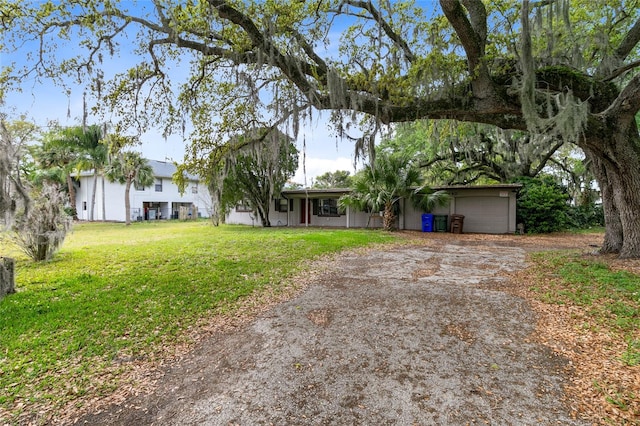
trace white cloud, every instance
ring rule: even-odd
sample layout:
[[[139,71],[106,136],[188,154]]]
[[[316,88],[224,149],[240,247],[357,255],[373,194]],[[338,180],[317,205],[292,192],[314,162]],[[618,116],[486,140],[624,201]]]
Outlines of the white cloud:
[[[338,170],[344,170],[349,171],[352,175],[354,172],[353,158],[351,158],[341,156],[333,159],[307,157],[305,162],[306,180],[305,184],[305,174],[303,171],[303,166],[302,159],[300,159],[300,164],[295,176],[291,179],[295,182],[304,185],[311,186],[316,177],[327,172],[334,172]]]

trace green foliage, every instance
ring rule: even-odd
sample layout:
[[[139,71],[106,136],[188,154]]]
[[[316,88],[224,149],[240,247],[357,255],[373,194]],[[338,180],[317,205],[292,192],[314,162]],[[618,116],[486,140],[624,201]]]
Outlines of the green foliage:
[[[90,214],[90,219],[93,219],[98,176],[104,172],[108,159],[108,147],[103,142],[103,136],[101,127],[96,125],[85,127],[81,126],[63,127],[55,127],[45,133],[42,144],[34,150],[34,156],[39,166],[35,179],[38,181],[65,182],[73,217],[78,218],[75,209],[75,190],[71,174],[81,171],[95,171]]]
[[[618,181],[624,194],[609,211],[640,211],[636,188],[631,183],[639,180],[619,177],[620,169],[639,174],[638,135],[628,130],[635,104],[621,99],[635,93],[633,74],[638,53],[636,26],[640,12],[635,1],[588,2],[552,1],[442,1],[438,3],[409,1],[237,1],[197,0],[186,2],[156,0],[132,9],[126,0],[103,2],[71,0],[63,2],[21,2],[19,8],[2,5],[5,30],[0,53],[26,58],[23,68],[8,64],[1,69],[2,93],[34,78],[46,77],[60,81],[71,76],[97,91],[96,109],[119,120],[115,128],[136,130],[138,134],[160,127],[165,135],[193,128],[185,161],[196,168],[227,139],[253,128],[289,126],[297,138],[301,121],[312,122],[318,110],[331,111],[332,126],[338,136],[347,136],[354,125],[364,134],[356,142],[356,153],[366,145],[370,153],[383,125],[424,119],[469,121],[520,131],[528,128],[540,136],[535,145],[520,140],[512,150],[478,131],[463,150],[455,135],[433,142],[454,159],[439,166],[436,177],[467,183],[486,177],[502,181],[518,174],[534,176],[560,141],[574,141],[600,162],[599,187]],[[606,235],[611,248],[625,256],[640,256],[635,234],[620,229],[639,226],[637,216],[620,215],[622,227],[611,227]],[[130,68],[111,75],[101,65],[122,57],[136,58]],[[464,177],[457,168],[467,155],[474,160]],[[592,119],[606,112],[610,117]]]
[[[516,219],[518,223],[523,223],[526,233],[547,233],[566,229],[569,224],[568,211],[569,211],[568,196],[562,187],[555,183],[554,179],[549,176],[544,176],[540,178],[521,178],[518,182],[524,184],[517,195],[517,204]]]
[[[363,230],[324,230],[227,226],[213,227],[204,222],[159,221],[151,223],[136,223],[129,227],[106,223],[89,223],[77,225],[54,261],[42,263],[17,262],[17,293],[6,297],[0,303],[0,395],[0,408],[14,414],[36,413],[44,406],[50,414],[55,415],[55,409],[80,395],[99,397],[122,384],[120,374],[130,372],[140,362],[153,362],[173,345],[190,340],[199,323],[217,315],[232,314],[244,297],[253,294],[271,294],[281,292],[289,277],[303,270],[311,259],[345,249],[393,240],[388,234]],[[3,245],[4,253],[16,249]]]
[[[339,170],[333,172],[327,172],[321,175],[317,176],[311,188],[325,189],[323,188],[347,188],[351,187],[353,177],[351,176],[349,171]]]
[[[563,144],[560,140],[553,141],[546,137],[536,137],[526,132],[520,131],[504,130],[492,125],[462,122],[451,120],[420,120],[415,122],[399,124],[396,128],[393,137],[383,140],[379,147],[411,157],[420,165],[427,181],[434,185],[468,184],[475,183],[505,183],[521,176],[536,177],[548,163],[555,160],[556,154]]]
[[[400,208],[400,200],[404,198],[409,200],[418,207],[428,211],[439,204],[446,204],[449,199],[447,195],[440,191],[435,193],[423,185],[423,178],[415,162],[411,161],[408,157],[401,154],[396,155],[387,151],[381,151],[376,154],[375,164],[366,168],[354,177],[352,191],[339,199],[340,206],[349,206],[361,211],[375,212],[384,211],[383,220],[383,229],[390,230],[395,229],[395,221]]]
[[[126,225],[130,225],[131,221],[130,194],[130,188],[133,183],[139,187],[149,187],[154,181],[153,170],[146,159],[142,158],[141,154],[134,152],[129,151],[125,152],[121,152],[112,158],[110,163],[106,171],[106,177],[112,182],[116,181],[125,185],[124,197],[125,213],[125,221]]]
[[[588,229],[594,227],[601,227],[605,225],[604,220],[604,212],[601,204],[592,203],[587,205],[570,206],[568,212],[568,223],[571,228],[582,229]]]
[[[112,159],[106,174],[111,181],[129,185],[133,183],[140,187],[147,187],[154,183],[153,171],[147,160],[145,159],[137,152],[128,151],[119,154]]]
[[[298,151],[293,141],[287,136],[277,131],[255,130],[229,142],[231,146],[228,152],[222,159],[225,164],[225,170],[221,198],[221,202],[228,206],[244,200],[258,213],[263,226],[270,227],[269,214],[273,196],[281,191],[287,181],[294,175],[298,165]]]
[[[640,339],[627,338],[627,348],[621,357],[622,361],[627,365],[632,367],[640,365]]]

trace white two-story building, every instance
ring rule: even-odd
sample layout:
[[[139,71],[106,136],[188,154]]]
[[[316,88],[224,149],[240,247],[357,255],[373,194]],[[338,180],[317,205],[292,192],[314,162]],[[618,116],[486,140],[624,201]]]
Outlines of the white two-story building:
[[[207,189],[197,176],[189,176],[188,184],[184,193],[180,193],[177,186],[171,179],[176,170],[174,163],[151,160],[147,160],[152,168],[155,180],[151,187],[136,187],[132,184],[130,191],[130,211],[125,213],[125,185],[115,182],[111,182],[103,176],[98,176],[95,200],[93,207],[93,219],[91,216],[94,175],[93,171],[82,172],[76,176],[76,207],[79,220],[114,221],[124,222],[128,213],[132,221],[169,219],[178,217],[181,211],[191,218],[202,217],[210,217],[211,198]]]

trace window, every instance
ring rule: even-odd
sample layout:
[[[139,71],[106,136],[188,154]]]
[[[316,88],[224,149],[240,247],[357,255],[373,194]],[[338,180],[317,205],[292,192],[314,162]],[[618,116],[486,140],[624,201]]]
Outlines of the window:
[[[87,202],[85,201],[83,201],[82,208],[83,211],[86,211],[87,209]]]
[[[241,201],[236,205],[236,211],[239,212],[252,212],[253,210],[250,206],[248,202],[245,200]]]
[[[145,187],[140,185],[139,184],[136,180],[134,183],[135,187],[136,190],[140,191],[144,191],[145,189]]]
[[[314,214],[318,216],[339,216],[344,213],[338,209],[338,200],[334,198],[329,199],[313,199],[313,206]]]
[[[163,191],[162,182],[162,178],[157,178],[156,180],[155,187],[155,191],[157,192],[161,192]]]
[[[280,212],[294,211],[293,210],[293,200],[288,200],[284,198],[277,198],[279,199],[275,199],[275,211]]]
[[[198,192],[198,188],[197,184],[194,184],[192,187],[192,194],[197,194]]]

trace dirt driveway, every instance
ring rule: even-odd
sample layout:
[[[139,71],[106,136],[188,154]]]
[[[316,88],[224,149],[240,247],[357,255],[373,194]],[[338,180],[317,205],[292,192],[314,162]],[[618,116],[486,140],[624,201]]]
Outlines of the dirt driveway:
[[[153,393],[141,395],[80,419],[78,424],[159,425],[454,425],[477,424],[508,425],[574,425],[589,424],[572,418],[563,403],[562,388],[568,363],[533,340],[535,318],[525,301],[500,290],[507,282],[503,274],[524,267],[525,249],[507,239],[483,241],[463,238],[345,254],[323,272],[317,272],[306,289],[295,297],[274,307],[237,330],[208,337],[185,359],[167,370]]]

